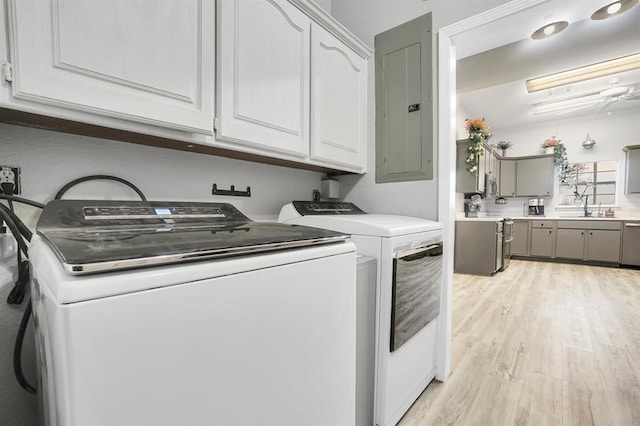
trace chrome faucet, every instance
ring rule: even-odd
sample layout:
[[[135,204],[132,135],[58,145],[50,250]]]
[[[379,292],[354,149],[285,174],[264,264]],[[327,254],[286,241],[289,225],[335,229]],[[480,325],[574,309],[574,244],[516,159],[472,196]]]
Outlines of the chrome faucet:
[[[584,217],[588,217],[590,215],[588,211],[588,199],[589,195],[584,195]]]

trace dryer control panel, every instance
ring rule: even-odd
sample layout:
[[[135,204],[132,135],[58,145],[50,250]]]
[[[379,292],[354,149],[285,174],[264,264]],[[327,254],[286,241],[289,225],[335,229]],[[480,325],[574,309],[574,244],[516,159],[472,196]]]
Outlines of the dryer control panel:
[[[349,202],[339,202],[329,201],[325,202],[319,201],[293,201],[292,204],[299,214],[303,216],[308,215],[334,215],[357,214],[367,214],[354,204]]]

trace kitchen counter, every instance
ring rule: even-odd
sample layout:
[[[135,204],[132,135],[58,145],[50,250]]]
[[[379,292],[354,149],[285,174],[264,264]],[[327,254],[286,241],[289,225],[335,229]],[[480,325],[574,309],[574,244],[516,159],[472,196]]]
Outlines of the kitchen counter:
[[[577,216],[568,216],[570,217],[564,216],[522,216],[520,217],[514,217],[511,219],[526,220],[563,220],[561,221],[570,220],[590,220],[588,221],[595,220],[599,221],[602,220],[606,221],[617,220],[634,220],[632,219],[626,219],[619,217],[600,217],[594,216],[596,217],[587,216],[589,217]]]
[[[501,217],[459,217],[454,220],[459,221],[474,221],[493,222],[498,222],[503,220],[505,218]]]

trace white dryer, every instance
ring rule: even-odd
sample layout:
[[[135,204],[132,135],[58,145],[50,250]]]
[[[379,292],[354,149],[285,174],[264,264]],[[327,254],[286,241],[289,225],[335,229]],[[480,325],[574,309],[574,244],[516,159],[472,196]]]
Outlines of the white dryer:
[[[356,249],[344,234],[299,226],[252,222],[228,203],[133,202],[62,200],[49,203],[43,212],[29,250],[33,278],[31,285],[40,372],[38,387],[44,425],[143,425],[352,425],[355,421],[355,281]]]
[[[378,270],[376,300],[375,424],[379,426],[395,425],[436,375],[436,348],[438,344],[438,325],[443,281],[442,258],[442,225],[436,222],[417,218],[391,215],[367,214],[352,203],[340,202],[317,202],[295,201],[282,208],[279,218],[279,222],[316,227],[351,234],[351,240],[356,244],[358,253],[377,259]]]

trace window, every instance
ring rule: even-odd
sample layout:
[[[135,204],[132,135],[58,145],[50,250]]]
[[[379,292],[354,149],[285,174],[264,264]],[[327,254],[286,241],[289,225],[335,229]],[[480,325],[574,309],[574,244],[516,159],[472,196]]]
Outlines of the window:
[[[588,162],[578,163],[571,163],[567,165],[565,178],[560,184],[560,196],[559,205],[582,205],[584,200],[589,204],[596,204],[611,205],[615,204],[617,168],[617,161],[611,161]]]

